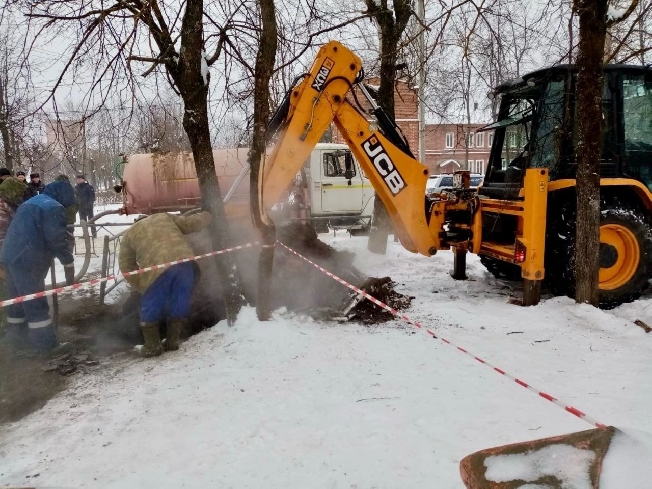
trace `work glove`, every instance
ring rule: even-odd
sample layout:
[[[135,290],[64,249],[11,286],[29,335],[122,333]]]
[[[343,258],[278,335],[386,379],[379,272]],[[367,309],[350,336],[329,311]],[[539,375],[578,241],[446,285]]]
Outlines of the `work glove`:
[[[70,267],[66,266],[64,268],[66,284],[67,285],[69,286],[74,284],[74,274],[75,276],[74,266],[70,266]]]

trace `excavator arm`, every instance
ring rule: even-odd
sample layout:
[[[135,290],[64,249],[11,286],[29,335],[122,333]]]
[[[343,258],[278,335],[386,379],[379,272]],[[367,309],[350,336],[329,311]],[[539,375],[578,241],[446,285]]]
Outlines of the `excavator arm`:
[[[288,187],[330,124],[334,122],[388,211],[402,245],[408,250],[428,256],[445,246],[440,240],[445,214],[425,207],[425,191],[429,170],[412,156],[407,146],[391,129],[381,132],[376,122],[370,122],[347,98],[362,69],[362,63],[358,56],[338,42],[332,41],[321,48],[309,74],[287,94],[282,113],[276,115],[274,123],[280,133],[272,152],[263,165],[262,180],[262,202],[266,209],[271,207]]]

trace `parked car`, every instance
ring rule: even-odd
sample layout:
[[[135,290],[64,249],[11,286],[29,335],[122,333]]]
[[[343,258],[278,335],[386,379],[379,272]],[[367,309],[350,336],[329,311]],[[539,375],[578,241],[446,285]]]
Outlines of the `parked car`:
[[[426,194],[429,196],[452,190],[453,184],[453,174],[439,174],[437,175],[433,175],[429,177],[426,188]],[[480,174],[471,174],[470,181],[470,188],[476,188],[483,182],[484,175]]]

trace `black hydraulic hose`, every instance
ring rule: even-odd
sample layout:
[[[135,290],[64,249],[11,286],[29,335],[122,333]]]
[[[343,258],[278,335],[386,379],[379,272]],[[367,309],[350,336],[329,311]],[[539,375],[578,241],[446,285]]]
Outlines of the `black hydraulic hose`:
[[[296,77],[291,84],[289,89],[286,93],[281,103],[276,110],[268,124],[267,131],[267,139],[271,138],[278,130],[286,119],[289,111],[291,94],[298,82],[309,75],[307,72]]]
[[[378,107],[373,113],[385,137],[408,156],[415,158],[409,147],[409,145],[404,137],[400,132],[400,130],[393,119],[390,116],[382,107]]]

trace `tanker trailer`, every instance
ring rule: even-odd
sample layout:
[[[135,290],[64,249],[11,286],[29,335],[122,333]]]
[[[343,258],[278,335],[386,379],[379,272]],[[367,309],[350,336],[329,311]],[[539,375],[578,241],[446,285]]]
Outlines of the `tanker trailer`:
[[[150,214],[160,212],[183,212],[199,207],[201,200],[200,190],[192,153],[188,152],[153,153],[128,155],[122,177],[123,212],[127,214]],[[240,175],[240,183],[235,187],[226,207],[228,217],[249,216],[249,178],[244,176],[247,166],[247,156],[248,148],[214,149],[215,170],[222,196],[227,195]]]

